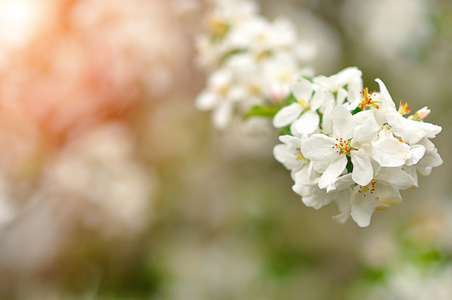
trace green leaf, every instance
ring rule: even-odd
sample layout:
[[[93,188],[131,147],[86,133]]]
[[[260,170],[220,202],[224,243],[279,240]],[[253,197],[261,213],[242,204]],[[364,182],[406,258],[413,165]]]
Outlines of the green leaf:
[[[384,270],[383,269],[375,268],[368,268],[370,269],[365,269],[363,274],[363,278],[366,280],[374,283],[383,281],[386,275]]]
[[[290,125],[280,128],[280,135],[292,135],[290,129]]]
[[[351,157],[347,155],[347,163],[346,168],[348,173],[352,173],[353,169],[353,165],[351,161]]]
[[[249,111],[244,114],[244,119],[255,116],[273,118],[275,115],[280,109],[280,107],[275,105],[269,106],[268,106],[257,105],[252,107]]]
[[[357,107],[352,111],[351,110],[352,115],[356,114],[357,113],[362,111],[362,110],[359,106]]]

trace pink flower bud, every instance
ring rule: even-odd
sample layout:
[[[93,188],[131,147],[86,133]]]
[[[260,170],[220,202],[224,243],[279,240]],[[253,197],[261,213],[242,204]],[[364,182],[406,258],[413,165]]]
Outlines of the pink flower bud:
[[[420,121],[427,117],[430,113],[432,111],[426,106],[415,112],[416,113],[408,118],[408,119],[416,121]]]

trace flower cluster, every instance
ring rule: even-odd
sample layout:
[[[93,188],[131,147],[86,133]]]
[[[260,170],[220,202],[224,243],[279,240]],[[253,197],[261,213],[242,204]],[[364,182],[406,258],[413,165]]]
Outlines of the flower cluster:
[[[279,109],[278,103],[290,95],[289,83],[301,75],[308,75],[313,74],[309,67],[303,67],[314,55],[314,47],[298,40],[294,25],[290,20],[280,17],[271,22],[258,14],[258,7],[255,2],[244,0],[214,0],[212,12],[207,17],[207,33],[198,37],[197,46],[199,54],[198,61],[207,70],[211,72],[206,88],[199,95],[196,100],[197,109],[213,111],[213,123],[216,128],[222,129],[228,126],[236,110],[239,115],[244,115],[250,108],[262,105]]]
[[[402,202],[400,190],[418,186],[417,173],[428,176],[433,168],[442,164],[442,160],[430,139],[435,137],[441,131],[441,127],[422,121],[431,111],[425,107],[407,117],[411,111],[406,103],[400,102],[398,109],[381,79],[376,79],[380,92],[375,92],[363,87],[361,70],[351,67],[329,77],[319,76],[312,78],[302,77],[291,85],[293,101],[276,113],[272,122],[277,129],[287,127],[290,133],[279,137],[282,143],[274,147],[274,157],[291,171],[291,175],[295,183],[293,189],[306,205],[317,209],[333,201],[339,206],[340,214],[334,217],[340,222],[345,222],[349,216],[361,227],[368,226],[374,210],[384,209]]]
[[[441,131],[441,127],[423,121],[430,111],[426,106],[412,115],[407,103],[402,103],[397,107],[383,82],[378,78],[379,92],[363,88],[362,73],[357,67],[349,67],[331,76],[313,76],[313,71],[303,65],[313,52],[306,44],[298,41],[293,24],[286,19],[280,18],[270,22],[258,14],[258,9],[254,2],[235,0],[212,0],[215,8],[208,18],[209,34],[198,37],[199,62],[207,69],[212,71],[207,81],[207,87],[197,96],[195,104],[199,110],[213,110],[213,123],[216,128],[224,129],[235,114],[246,118],[252,116],[272,117],[274,127],[281,129],[280,144],[275,146],[273,151],[275,158],[291,171],[291,176],[295,183],[293,189],[306,205],[317,209],[334,201],[341,212],[335,218],[343,224],[350,216],[361,227],[368,227],[373,211],[380,209],[385,209],[402,201],[400,190],[418,186],[417,174],[430,175],[432,168],[442,164],[442,160],[431,140]]]

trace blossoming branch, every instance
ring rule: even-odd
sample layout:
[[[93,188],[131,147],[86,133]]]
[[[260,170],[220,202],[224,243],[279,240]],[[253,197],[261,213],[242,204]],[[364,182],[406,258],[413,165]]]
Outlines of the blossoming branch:
[[[301,198],[305,205],[318,209],[332,202],[336,203],[340,213],[333,217],[343,224],[350,216],[361,227],[369,226],[373,211],[385,209],[402,201],[400,190],[418,187],[418,174],[429,175],[434,167],[441,166],[442,160],[431,140],[441,131],[441,127],[423,121],[431,111],[425,106],[412,114],[408,104],[400,102],[398,108],[394,102],[384,83],[378,78],[379,92],[363,88],[362,73],[357,67],[349,67],[331,76],[313,76],[310,68],[302,65],[303,58],[308,57],[309,47],[297,40],[293,24],[285,19],[277,19],[272,23],[257,14],[257,8],[252,2],[232,1],[217,1],[216,9],[209,18],[210,33],[199,38],[200,60],[206,68],[213,70],[207,82],[207,86],[196,99],[196,106],[202,110],[211,110],[214,127],[225,129],[234,115],[244,118],[259,116],[273,118],[273,126],[281,130],[280,143],[273,148],[274,157],[288,169],[294,182],[293,189]]]
[[[280,136],[281,144],[274,146],[274,157],[290,170],[294,183],[293,190],[302,197],[302,201],[307,205],[317,209],[331,202],[335,201],[341,213],[334,217],[340,222],[345,222],[349,216],[361,227],[368,227],[373,212],[398,204],[402,201],[400,190],[418,187],[418,172],[423,175],[429,175],[433,168],[442,164],[442,160],[431,140],[441,131],[441,127],[422,121],[430,112],[426,106],[408,117],[410,110],[407,103],[403,103],[397,108],[386,87],[380,79],[376,79],[380,88],[379,92],[369,92],[368,88],[362,89],[361,70],[351,67],[329,77],[319,76],[312,78],[301,78],[292,84],[293,99],[274,116],[273,123],[275,127],[289,126],[289,134]]]

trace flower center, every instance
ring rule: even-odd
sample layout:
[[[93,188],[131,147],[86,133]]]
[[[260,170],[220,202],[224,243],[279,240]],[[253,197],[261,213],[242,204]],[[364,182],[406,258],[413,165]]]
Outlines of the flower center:
[[[215,37],[222,38],[227,34],[230,28],[230,27],[220,16],[213,14],[209,16],[207,21],[209,30]]]
[[[291,80],[291,76],[290,76],[289,72],[285,71],[281,71],[278,75],[277,78],[278,76],[279,81],[284,82],[289,82]]]
[[[336,148],[337,150],[336,152],[340,155],[345,154],[349,154],[349,153],[351,149],[350,142],[351,141],[340,138],[336,138],[336,142],[332,148]]]
[[[401,115],[405,115],[406,114],[411,113],[412,110],[408,108],[408,103],[403,103],[401,99],[400,101],[400,105],[398,111]]]
[[[307,160],[301,152],[300,148],[297,148],[295,154],[297,162],[298,161],[302,160],[303,162],[304,165],[307,161]]]
[[[363,197],[366,197],[368,193],[373,194],[375,193],[375,186],[376,182],[377,181],[373,180],[368,184],[369,185],[363,186],[360,185],[358,189],[358,193],[363,194]],[[377,200],[379,200],[379,197],[376,197]]]
[[[258,85],[254,83],[250,83],[248,86],[248,90],[250,94],[255,95],[259,95],[261,94],[261,90],[259,86]]]
[[[217,87],[217,93],[222,96],[226,96],[229,90],[229,86],[225,84],[223,84]]]
[[[257,52],[257,54],[255,56],[255,60],[258,61],[263,61],[267,59],[271,54],[271,51],[269,50],[264,50]]]
[[[297,99],[297,103],[301,106],[303,110],[309,110],[311,107],[310,103],[303,98],[304,99]]]
[[[361,92],[362,97],[361,98],[361,102],[360,107],[363,111],[366,106],[371,106],[377,109],[379,109],[379,105],[376,103],[379,102],[374,100],[371,98],[375,95],[373,94],[377,91],[369,92],[369,91],[367,87],[363,89],[363,92]]]

